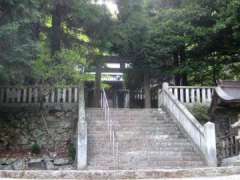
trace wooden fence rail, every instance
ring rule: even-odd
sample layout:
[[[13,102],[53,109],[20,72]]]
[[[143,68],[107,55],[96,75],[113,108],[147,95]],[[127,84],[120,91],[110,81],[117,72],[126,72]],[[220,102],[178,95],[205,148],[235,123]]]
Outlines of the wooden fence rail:
[[[220,159],[227,158],[239,155],[240,151],[240,144],[238,140],[236,139],[236,135],[232,134],[230,134],[224,137],[221,137],[219,142],[218,145],[219,153],[218,155]]]
[[[78,87],[56,87],[52,88],[44,87],[45,88],[39,87],[33,87],[27,86],[29,87],[0,87],[0,103],[3,104],[15,104],[20,103],[31,104],[43,102],[46,103],[77,103],[78,101]]]
[[[207,104],[211,102],[212,101],[212,97],[214,90],[215,87],[204,87],[186,86],[169,86],[169,89],[177,99],[181,102],[185,104],[197,104],[195,103],[203,104]]]

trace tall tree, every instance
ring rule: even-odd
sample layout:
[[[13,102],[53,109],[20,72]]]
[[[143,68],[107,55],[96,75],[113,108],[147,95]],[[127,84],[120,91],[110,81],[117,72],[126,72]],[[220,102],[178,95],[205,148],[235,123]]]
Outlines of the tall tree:
[[[34,29],[34,25],[38,20],[40,16],[39,9],[39,2],[34,0],[12,1],[2,0],[0,3],[0,59],[0,81],[3,83],[14,83],[12,84],[20,83],[24,83],[24,79],[26,78],[28,82],[31,80],[31,67],[32,63],[38,52],[38,43],[35,38]]]

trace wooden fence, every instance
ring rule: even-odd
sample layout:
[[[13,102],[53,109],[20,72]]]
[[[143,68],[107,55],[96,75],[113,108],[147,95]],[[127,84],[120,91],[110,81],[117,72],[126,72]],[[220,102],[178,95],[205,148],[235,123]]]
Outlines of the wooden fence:
[[[31,104],[43,102],[44,103],[77,103],[78,101],[78,87],[56,87],[52,88],[48,87],[39,87],[30,86],[26,87],[0,87],[0,104],[18,104],[22,103],[27,104]]]
[[[222,159],[231,157],[239,155],[240,151],[240,145],[239,140],[236,139],[236,135],[234,134],[230,134],[226,136],[220,138],[219,141],[218,145],[219,153],[218,152],[219,159]]]
[[[215,87],[204,87],[186,86],[169,86],[169,89],[177,99],[181,102],[185,104],[197,104],[195,103],[203,104],[207,104],[211,102],[212,101],[212,97],[214,90]]]

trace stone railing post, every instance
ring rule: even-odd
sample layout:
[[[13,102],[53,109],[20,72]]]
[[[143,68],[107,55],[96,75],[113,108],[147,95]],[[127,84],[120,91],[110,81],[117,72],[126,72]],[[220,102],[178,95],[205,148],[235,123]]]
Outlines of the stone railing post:
[[[205,141],[206,145],[205,149],[206,147],[206,154],[208,166],[216,167],[217,165],[217,160],[216,156],[217,158],[216,147],[216,139],[215,128],[215,124],[210,122],[209,122],[205,124],[204,127]]]
[[[78,115],[77,134],[77,146],[76,150],[77,156],[77,168],[80,170],[85,169],[87,165],[87,123],[85,119],[85,109],[84,90],[84,83],[81,83],[80,87],[79,88],[79,94],[78,111]]]
[[[167,90],[168,90],[169,86],[170,85],[166,82],[164,82],[162,86],[162,89]]]
[[[165,93],[161,91],[168,90],[169,86],[170,85],[166,82],[165,81],[162,85],[162,89],[163,90],[159,89],[158,94],[158,108],[159,108],[164,105],[164,98],[163,93]]]

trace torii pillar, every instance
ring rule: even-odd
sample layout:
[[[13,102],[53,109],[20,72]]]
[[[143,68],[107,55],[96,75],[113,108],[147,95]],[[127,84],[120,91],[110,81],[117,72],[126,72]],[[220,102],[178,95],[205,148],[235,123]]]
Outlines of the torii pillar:
[[[96,69],[95,82],[95,86],[94,99],[94,103],[95,107],[99,108],[101,106],[100,102],[101,98],[101,61],[100,63],[97,59],[96,64]]]

